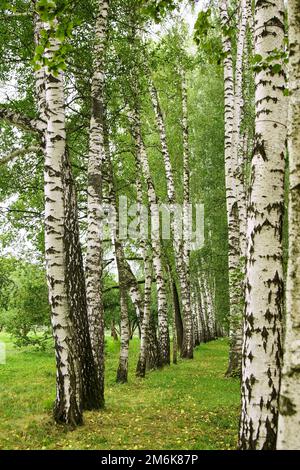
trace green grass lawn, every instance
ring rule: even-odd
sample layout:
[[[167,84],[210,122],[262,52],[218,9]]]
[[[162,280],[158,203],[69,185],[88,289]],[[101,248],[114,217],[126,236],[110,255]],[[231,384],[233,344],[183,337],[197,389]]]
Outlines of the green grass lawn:
[[[149,373],[145,379],[137,379],[134,374],[138,348],[138,340],[131,341],[129,381],[126,385],[115,384],[115,377],[118,360],[119,343],[108,338],[106,352],[106,408],[100,412],[85,412],[84,425],[72,431],[54,424],[51,417],[51,410],[55,394],[55,375],[54,358],[52,352],[41,352],[15,348],[7,335],[0,333],[0,341],[5,341],[7,348],[7,363],[0,366],[0,449],[7,449],[187,449],[232,449],[236,447],[239,404],[239,384],[237,380],[224,378],[227,363],[228,347],[226,340],[219,340],[198,347],[193,361],[180,360],[178,364],[167,368]]]

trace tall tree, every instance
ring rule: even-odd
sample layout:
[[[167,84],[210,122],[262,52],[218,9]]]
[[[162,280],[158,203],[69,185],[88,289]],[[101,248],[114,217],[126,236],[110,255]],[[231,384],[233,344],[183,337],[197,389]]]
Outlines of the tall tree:
[[[97,5],[93,58],[93,73],[91,86],[92,104],[89,139],[88,184],[88,197],[87,206],[88,216],[87,239],[86,272],[86,280],[88,315],[92,347],[98,374],[98,379],[104,396],[104,317],[102,295],[102,272],[103,268],[102,251],[102,206],[102,165],[105,153],[104,142],[104,56],[106,36],[107,32],[109,0],[98,0]]]
[[[67,272],[64,238],[66,213],[64,194],[64,165],[66,140],[63,73],[60,71],[54,74],[49,65],[45,69],[45,95],[47,126],[45,133],[45,168],[44,172],[45,184],[45,248],[46,268],[51,309],[51,318],[55,343],[57,374],[56,385],[57,389],[54,416],[56,421],[74,425],[82,423],[81,379],[79,365],[78,349],[75,337],[76,333],[74,322],[68,299]],[[49,45],[45,51],[45,56],[50,64],[54,61],[55,55],[61,45],[58,39],[50,36]],[[46,27],[49,31],[53,27],[50,23],[46,23]]]
[[[222,25],[223,39],[224,69],[225,144],[225,159],[226,193],[229,251],[228,256],[229,278],[230,311],[229,324],[230,349],[227,375],[231,376],[240,375],[241,371],[242,337],[242,316],[244,301],[241,285],[241,248],[240,241],[244,239],[240,235],[240,217],[239,212],[241,195],[239,191],[238,166],[238,154],[240,131],[242,100],[242,67],[243,51],[246,28],[246,14],[245,1],[241,1],[240,24],[238,37],[236,65],[236,73],[234,73],[228,9],[228,2],[221,0],[220,5],[220,12]]]
[[[117,199],[117,191],[110,149],[108,131],[105,112],[103,125],[105,153],[105,161],[102,167],[102,171],[103,179],[106,179],[109,187],[108,192],[108,198],[115,212],[115,225],[112,237],[118,274],[120,302],[120,339],[121,343],[119,361],[116,380],[120,383],[126,383],[128,378],[128,365],[129,345],[130,335],[128,307],[127,289],[131,286],[130,293],[133,289],[133,300],[138,306],[139,313],[141,309],[139,294],[138,287],[132,278],[133,274],[129,268],[125,255],[123,243],[120,238],[119,227],[119,207]]]
[[[67,290],[68,300],[76,331],[76,340],[78,344],[78,348],[80,367],[80,374],[82,378],[82,404],[84,409],[94,409],[102,406],[102,399],[97,380],[97,375],[91,348],[87,311],[85,280],[81,247],[80,240],[78,218],[78,209],[76,189],[69,158],[67,145],[65,149],[63,174],[65,211],[65,224],[64,237],[66,270]],[[47,129],[46,84],[46,76],[45,67],[41,61],[35,71],[35,92],[40,125],[42,132],[42,146],[45,153],[45,133]],[[39,4],[37,0],[35,3],[34,21],[34,35],[36,50],[43,40],[41,35],[44,25],[38,12],[39,8]]]
[[[178,229],[174,215],[171,219],[171,228],[176,265],[178,273],[181,293],[183,324],[184,328],[181,355],[184,358],[193,358],[193,327],[191,306],[189,286],[187,271],[185,268],[185,259],[182,241],[179,237]],[[165,169],[167,184],[168,203],[175,208],[176,200],[174,177],[167,142],[166,130],[162,110],[160,104],[157,90],[151,79],[150,81],[150,91],[153,107],[155,114],[157,127],[159,132],[161,146]],[[185,102],[185,96],[183,92],[183,98]],[[188,193],[188,189],[186,189],[186,193]],[[187,156],[186,154],[185,161]]]
[[[276,0],[272,2],[257,0],[255,4],[255,54],[262,62],[256,69],[255,83],[256,87],[255,98],[256,113],[255,120],[255,146],[251,164],[251,178],[247,236],[246,307],[244,326],[244,338],[242,364],[242,404],[240,424],[240,449],[274,449],[276,444],[278,405],[282,348],[283,261],[282,240],[282,221],[284,205],[284,182],[286,126],[285,73],[278,52],[284,51],[284,1]],[[266,62],[270,55],[273,61]]]
[[[300,229],[300,208],[299,204],[300,198],[300,6],[298,0],[289,0],[288,5],[289,60],[289,103],[288,126],[289,174],[289,232],[288,267],[286,293],[286,324],[283,366],[281,382],[277,448],[291,450],[300,449],[299,435],[300,427],[300,397],[299,393],[300,387],[300,241],[299,237]]]
[[[158,308],[158,341],[160,352],[160,365],[166,365],[170,364],[170,344],[168,324],[167,299],[166,294],[166,284],[163,266],[162,251],[159,226],[159,213],[158,202],[151,174],[147,155],[142,138],[141,131],[141,127],[139,110],[136,108],[134,112],[133,121],[133,132],[135,141],[136,153],[137,170],[141,170],[147,185],[147,197],[149,205],[151,217],[151,244],[153,252],[153,267],[156,279]]]

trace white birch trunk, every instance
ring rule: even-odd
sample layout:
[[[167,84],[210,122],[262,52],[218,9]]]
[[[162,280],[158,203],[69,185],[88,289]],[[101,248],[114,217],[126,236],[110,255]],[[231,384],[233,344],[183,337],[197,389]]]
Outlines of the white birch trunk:
[[[241,126],[243,115],[244,100],[243,97],[243,71],[247,25],[248,16],[247,5],[247,0],[241,0],[240,5],[240,16],[237,43],[237,53],[235,71],[235,86],[234,109],[234,117],[232,139],[232,143],[233,157],[236,162],[236,172],[235,176],[236,186],[236,195],[238,208],[239,224],[240,248],[240,256],[245,258],[246,254],[246,200],[244,196],[243,174],[244,166],[243,162],[244,156],[244,139],[241,133]],[[240,264],[241,274],[242,276],[244,273],[244,260],[241,260]],[[240,322],[242,323],[242,316],[241,314]]]
[[[255,98],[256,102],[255,135],[256,142],[251,167],[251,181],[247,236],[246,306],[244,330],[242,384],[242,406],[240,424],[240,449],[270,450],[275,448],[276,442],[278,411],[278,403],[282,348],[282,324],[283,271],[282,262],[282,221],[284,201],[284,185],[286,122],[286,101],[284,96],[285,78],[283,67],[272,69],[274,63],[257,73],[255,79],[256,89]],[[255,10],[255,53],[261,55],[264,60],[274,49],[284,50],[284,3],[280,0],[271,1],[256,1]]]
[[[239,207],[237,193],[239,184],[237,177],[238,169],[237,154],[240,123],[240,107],[242,99],[242,91],[241,87],[242,73],[241,69],[242,65],[242,57],[245,32],[244,15],[242,23],[243,27],[239,36],[238,47],[238,60],[237,69],[238,95],[235,97],[233,62],[231,48],[231,39],[227,32],[229,20],[226,1],[220,0],[220,10],[223,33],[224,71],[225,143],[225,161],[226,195],[229,251],[228,255],[229,273],[229,283],[230,315],[229,319],[230,329],[229,333],[230,343],[229,363],[226,375],[231,376],[240,375],[241,367],[242,331],[243,293],[241,287],[240,273],[241,269],[241,263]]]
[[[125,271],[124,265],[124,261],[125,257],[122,245],[117,238],[114,240],[115,254],[117,263],[119,278],[120,304],[120,335],[121,343],[119,360],[119,364],[117,372],[117,382],[122,383],[127,382],[128,374],[128,366],[129,344],[130,337],[129,326],[128,308],[127,297],[127,288]]]
[[[145,377],[147,363],[147,359],[148,343],[150,323],[151,307],[151,297],[152,275],[152,264],[151,259],[149,254],[145,250],[144,255],[144,275],[145,279],[144,296],[144,308],[141,326],[141,331],[140,352],[136,370],[136,375],[141,378]]]
[[[128,312],[128,307],[127,290],[131,284],[134,291],[137,287],[130,275],[134,277],[125,258],[124,247],[119,235],[119,210],[117,198],[116,182],[115,181],[113,164],[111,158],[107,121],[106,120],[106,111],[103,111],[103,134],[105,154],[102,167],[102,178],[108,182],[108,192],[107,196],[115,211],[115,225],[112,240],[114,248],[118,274],[120,301],[120,338],[121,342],[119,360],[116,381],[120,383],[126,383],[128,379],[128,360],[129,352],[130,328]],[[136,302],[136,295],[134,299]]]
[[[201,310],[203,322],[205,341],[206,342],[212,340],[212,335],[210,326],[209,321],[209,312],[208,314],[209,307],[207,303],[207,299],[205,289],[204,279],[204,275],[202,271],[198,274],[199,299],[200,297]]]
[[[187,85],[185,72],[182,69],[181,73],[182,87],[182,124],[183,146],[183,248],[183,260],[189,291],[190,289],[190,276],[189,269],[191,226],[189,206],[190,202],[190,161],[189,138],[188,115],[188,104]]]
[[[98,8],[95,29],[95,40],[93,66],[92,87],[91,91],[92,97],[92,110],[90,123],[89,146],[88,179],[88,192],[87,211],[88,215],[87,234],[86,279],[87,301],[90,332],[92,346],[94,358],[97,368],[99,383],[104,394],[104,325],[102,295],[102,271],[103,269],[101,232],[102,228],[101,216],[102,192],[102,165],[105,152],[104,145],[104,131],[103,127],[104,113],[104,69],[103,61],[107,28],[109,2],[106,0],[98,0]]]
[[[72,174],[72,169],[69,161],[67,148],[65,148],[63,177],[65,208],[65,223],[64,238],[66,261],[66,279],[68,300],[70,308],[70,312],[74,320],[80,365],[80,373],[82,380],[82,403],[83,409],[97,409],[102,407],[102,396],[98,386],[94,362],[91,348],[87,314],[85,282],[82,254],[79,233],[77,199],[75,185]],[[46,87],[46,74],[44,65],[40,63],[41,67],[35,72],[35,90],[37,106],[39,117],[39,127],[43,132],[43,150],[45,154],[45,133],[47,128]],[[34,18],[34,31],[35,45],[38,46],[41,39],[40,32],[45,26],[41,21],[39,15],[35,13]]]
[[[137,167],[140,168],[145,179],[147,187],[147,194],[151,216],[151,244],[153,252],[153,265],[156,281],[158,308],[158,324],[160,356],[161,366],[170,364],[170,344],[168,324],[167,302],[166,289],[166,284],[163,267],[161,242],[159,230],[153,229],[159,219],[159,211],[156,194],[150,170],[147,154],[142,139],[140,125],[140,119],[137,111],[135,112],[134,121],[134,133],[136,148]]]
[[[63,179],[66,137],[65,126],[64,95],[63,75],[60,71],[56,77],[47,67],[45,71],[45,96],[47,127],[45,131],[45,165],[44,169],[45,189],[45,249],[46,269],[49,293],[49,300],[51,308],[51,319],[55,343],[57,374],[56,389],[56,400],[54,410],[55,421],[74,425],[82,423],[81,381],[79,370],[79,360],[75,337],[76,333],[67,294],[66,267],[66,258],[64,238],[65,232],[65,210],[64,187]],[[51,62],[60,46],[59,40],[51,38],[45,56]]]
[[[282,450],[300,450],[300,441],[299,437],[300,431],[300,240],[299,236],[300,232],[300,15],[300,5],[298,0],[289,0],[288,5],[289,35],[289,91],[290,95],[289,102],[288,130],[289,168],[289,251],[286,296],[286,324],[283,366],[281,383],[277,449]]]
[[[173,246],[180,285],[184,331],[183,334],[183,342],[181,352],[181,357],[188,358],[193,358],[193,324],[191,308],[189,283],[184,261],[184,254],[182,248],[182,240],[179,240],[177,229],[174,217],[171,217],[171,227],[173,242]],[[174,180],[170,157],[167,145],[166,132],[161,108],[159,102],[157,91],[153,83],[150,80],[150,92],[157,125],[159,132],[162,151],[165,169],[167,184],[167,190],[168,200],[170,205],[175,205],[176,201]],[[187,193],[188,188],[186,188]]]

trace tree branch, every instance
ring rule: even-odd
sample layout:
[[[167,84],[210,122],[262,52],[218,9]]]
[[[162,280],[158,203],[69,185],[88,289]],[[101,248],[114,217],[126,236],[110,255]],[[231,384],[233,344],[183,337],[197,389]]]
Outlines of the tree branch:
[[[0,160],[0,166],[5,164],[20,156],[24,155],[28,153],[37,153],[40,149],[41,151],[40,147],[36,146],[28,146],[30,147],[17,149],[16,150],[12,152],[8,155]]]
[[[38,119],[32,119],[16,111],[14,111],[6,107],[7,106],[0,105],[0,118],[21,129],[41,134],[44,126],[42,121]]]

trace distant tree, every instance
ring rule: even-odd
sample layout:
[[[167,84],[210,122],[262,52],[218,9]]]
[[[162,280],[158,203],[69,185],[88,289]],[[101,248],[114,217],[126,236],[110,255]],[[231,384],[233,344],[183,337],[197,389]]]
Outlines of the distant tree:
[[[42,348],[45,344],[45,340],[51,338],[50,321],[50,310],[48,302],[47,287],[44,270],[37,266],[28,263],[14,260],[15,268],[10,272],[6,269],[6,277],[5,284],[2,283],[1,293],[2,303],[0,312],[0,322],[7,332],[11,334],[18,346],[36,345]]]

